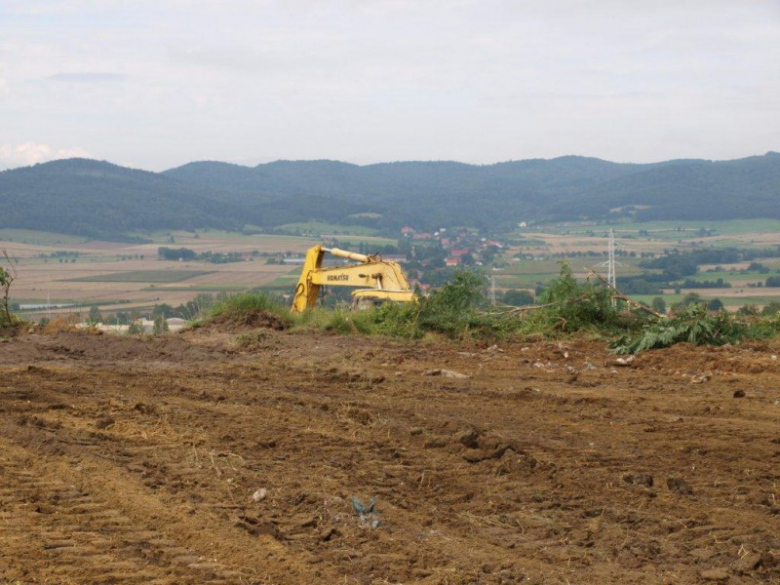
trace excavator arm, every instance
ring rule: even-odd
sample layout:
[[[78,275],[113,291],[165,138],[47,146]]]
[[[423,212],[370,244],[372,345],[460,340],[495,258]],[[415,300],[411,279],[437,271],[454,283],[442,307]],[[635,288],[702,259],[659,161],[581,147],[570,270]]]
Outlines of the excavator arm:
[[[325,285],[330,286],[362,287],[351,294],[356,299],[381,299],[405,302],[414,300],[414,294],[401,268],[397,263],[383,260],[377,256],[365,255],[333,248],[328,249],[318,245],[308,249],[299,281],[296,287],[292,307],[292,312],[302,312],[315,306],[321,287]],[[353,264],[326,268],[321,268],[325,253],[357,262]]]

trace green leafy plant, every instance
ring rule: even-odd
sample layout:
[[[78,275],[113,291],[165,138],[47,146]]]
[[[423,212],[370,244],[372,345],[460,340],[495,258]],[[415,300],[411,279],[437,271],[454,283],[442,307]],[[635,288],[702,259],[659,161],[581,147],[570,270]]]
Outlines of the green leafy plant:
[[[490,326],[490,319],[480,314],[478,310],[486,305],[487,301],[484,294],[485,280],[483,276],[475,272],[465,271],[457,271],[451,281],[420,302],[416,319],[417,325],[423,333],[427,331],[441,333],[451,337],[462,337],[470,332],[478,335],[480,331]]]
[[[611,345],[613,352],[620,354],[637,353],[647,350],[668,347],[678,343],[687,343],[695,345],[723,345],[729,343],[736,343],[747,337],[748,329],[745,324],[739,321],[731,314],[724,312],[710,313],[704,304],[688,305],[669,320],[662,320],[649,324],[636,334],[623,336]]]
[[[596,333],[616,333],[635,326],[638,318],[618,311],[612,300],[612,291],[602,283],[589,281],[581,282],[575,278],[569,264],[561,263],[559,276],[551,281],[538,297],[540,308],[527,312],[524,316],[523,332],[530,334],[541,334],[546,336],[586,331]]]

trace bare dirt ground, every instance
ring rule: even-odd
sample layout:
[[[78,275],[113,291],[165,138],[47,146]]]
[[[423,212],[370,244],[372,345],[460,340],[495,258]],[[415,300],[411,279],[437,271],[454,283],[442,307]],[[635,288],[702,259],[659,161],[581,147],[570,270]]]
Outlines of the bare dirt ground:
[[[641,355],[627,366],[617,366],[602,344],[584,342],[499,345],[432,343],[306,335],[264,330],[241,338],[212,329],[149,341],[80,334],[23,335],[0,344],[0,584],[276,584],[487,583],[584,584],[780,583],[780,502],[776,501],[780,471],[780,366],[775,347],[704,349],[683,347]],[[351,501],[353,494],[365,504],[377,497],[375,514],[357,515]],[[449,369],[468,377],[447,377]]]

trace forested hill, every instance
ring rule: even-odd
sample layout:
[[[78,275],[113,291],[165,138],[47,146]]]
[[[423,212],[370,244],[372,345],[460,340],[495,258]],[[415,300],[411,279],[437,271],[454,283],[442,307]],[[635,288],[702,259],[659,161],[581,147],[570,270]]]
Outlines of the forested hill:
[[[661,220],[726,220],[736,218],[780,218],[780,153],[770,152],[765,155],[730,161],[681,160],[640,168],[636,172],[583,189],[576,199],[550,207],[551,215],[557,217],[568,217],[573,213],[580,216],[603,217],[613,208],[637,205],[636,219],[640,221]]]
[[[214,228],[240,230],[248,223],[271,226],[306,218],[311,214],[337,220],[342,214],[333,212],[340,203],[315,195],[301,195],[294,198],[281,197],[271,205],[260,205],[256,196],[231,197],[228,190],[205,190],[163,174],[121,167],[110,163],[85,159],[68,159],[0,172],[0,228],[30,229],[80,235],[105,239],[124,239],[124,235],[141,230]]]
[[[223,204],[198,193],[186,185],[160,174],[130,169],[108,163],[84,159],[71,159],[51,162],[0,173],[0,228],[21,228],[83,235],[99,238],[113,238],[140,228],[156,229],[165,228],[195,228],[209,225],[227,227],[234,225],[225,212]]]
[[[332,161],[282,161],[250,167],[214,162],[195,162],[157,174],[84,159],[57,161],[0,173],[0,227],[27,228],[108,238],[143,229],[240,228],[246,224],[270,227],[293,221],[324,220],[332,222],[372,224],[392,231],[405,224],[422,229],[453,225],[484,227],[499,231],[522,221],[596,219],[614,216],[616,208],[639,219],[721,219],[755,217],[780,217],[780,153],[729,161],[679,160],[647,165],[614,163],[598,159],[572,156],[546,160],[537,159],[480,166],[451,162],[401,162],[361,166]]]
[[[369,211],[381,214],[382,219],[376,221],[377,225],[399,226],[407,223],[423,229],[446,225],[509,226],[520,221],[543,218],[553,204],[575,196],[584,189],[591,188],[610,180],[626,176],[636,171],[636,165],[624,165],[583,157],[565,157],[551,160],[530,160],[480,166],[451,162],[399,162],[360,166],[333,161],[279,161],[250,168],[211,162],[192,163],[163,173],[207,193],[221,193],[225,200],[233,203],[251,198],[256,201],[269,202],[283,197],[291,200],[313,193],[343,202],[339,207],[343,217]]]
[[[292,198],[314,193],[356,206],[354,213],[367,210],[382,213],[384,225],[412,224],[417,227],[432,228],[441,225],[509,226],[520,221],[545,220],[599,219],[609,217],[612,209],[623,208],[639,220],[664,219],[724,219],[746,217],[780,217],[780,153],[769,154],[732,161],[679,160],[653,164],[619,164],[593,158],[570,156],[547,160],[537,159],[478,166],[452,162],[402,162],[360,166],[332,161],[280,161],[251,168],[212,162],[192,163],[163,173],[209,193],[221,193],[231,203],[249,196],[260,201],[270,201],[282,195]]]

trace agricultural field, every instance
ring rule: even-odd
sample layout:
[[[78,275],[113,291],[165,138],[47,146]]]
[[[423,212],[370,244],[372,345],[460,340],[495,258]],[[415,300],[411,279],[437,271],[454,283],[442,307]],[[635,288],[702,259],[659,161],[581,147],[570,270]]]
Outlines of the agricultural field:
[[[742,249],[764,249],[780,247],[780,220],[734,220],[726,222],[658,222],[597,225],[568,225],[534,226],[520,230],[508,236],[511,245],[504,253],[505,266],[491,273],[498,289],[522,289],[533,290],[537,283],[548,281],[558,273],[561,260],[565,260],[580,278],[585,278],[592,271],[606,277],[607,270],[604,265],[609,244],[609,230],[613,229],[616,242],[618,285],[621,277],[637,276],[645,270],[637,266],[643,255],[661,255],[670,250],[688,251],[734,247]],[[731,288],[688,288],[676,286],[657,295],[630,295],[633,299],[646,302],[659,295],[669,304],[680,301],[688,292],[696,292],[704,299],[720,298],[728,309],[734,310],[749,302],[761,305],[780,300],[780,288],[774,289],[761,287],[768,276],[776,275],[780,269],[780,258],[765,258],[757,261],[769,268],[771,273],[746,270],[749,264],[702,265],[698,274],[686,278],[696,281],[716,281],[719,277],[731,284]]]
[[[633,223],[620,223],[604,225],[570,225],[542,226],[542,231],[561,235],[605,234],[611,227],[618,237],[642,239],[649,241],[662,240],[692,243],[702,241],[715,242],[725,238],[733,238],[737,241],[750,243],[754,238],[780,233],[780,220],[770,219],[743,219],[724,221],[668,221]]]
[[[187,302],[200,292],[238,292],[268,285],[279,277],[297,271],[296,267],[266,263],[266,258],[252,253],[276,254],[281,253],[301,254],[318,240],[288,236],[227,234],[223,232],[146,234],[154,243],[141,244],[91,241],[34,232],[13,232],[3,231],[7,239],[0,241],[0,249],[5,249],[14,260],[18,277],[13,286],[13,301],[22,304],[56,303],[99,306],[103,310],[147,309],[158,303],[177,305]],[[201,261],[173,262],[159,259],[156,252],[160,246],[185,247],[198,252],[235,252],[247,255],[248,261],[221,264],[214,264]],[[77,309],[60,309],[67,313]]]
[[[88,282],[99,283],[103,282],[144,283],[172,283],[179,282],[211,274],[214,272],[176,270],[160,271],[148,270],[146,271],[140,270],[138,271],[117,272],[100,275],[92,275],[70,279],[70,282]]]
[[[780,365],[777,345],[701,349],[684,346],[649,352],[622,366],[603,344],[583,341],[520,344],[395,340],[209,326],[183,334],[144,339],[76,333],[22,334],[0,344],[0,572],[6,583],[169,585],[259,585],[420,583],[424,585],[479,584],[500,585],[777,583],[780,578],[777,483]]]
[[[538,283],[544,283],[558,275],[561,267],[561,260],[535,260],[523,259],[511,263],[504,268],[491,272],[498,285],[505,288],[532,288]],[[606,274],[606,268],[598,265],[604,263],[604,258],[571,258],[565,260],[580,278],[586,278],[590,270],[600,274]],[[619,272],[624,275],[637,275],[642,273],[642,269],[636,266],[637,258],[620,259]]]
[[[146,232],[127,235],[145,243],[101,242],[78,237],[23,230],[0,230],[0,244],[17,262],[18,277],[13,290],[13,301],[22,304],[62,303],[83,306],[96,304],[103,310],[146,310],[159,303],[175,306],[185,303],[199,293],[239,292],[263,286],[281,292],[293,287],[299,274],[297,265],[268,264],[268,255],[301,255],[312,245],[333,236],[343,248],[374,247],[396,244],[395,240],[375,235],[372,228],[341,226],[312,222],[282,226],[289,230],[318,233],[317,237],[222,232],[217,230],[197,232]],[[665,222],[603,226],[538,226],[507,235],[510,246],[503,251],[500,266],[488,272],[497,290],[533,289],[559,274],[562,255],[579,277],[585,278],[590,270],[606,276],[605,255],[608,245],[608,228],[614,229],[618,253],[618,279],[641,274],[643,269],[637,266],[643,255],[661,254],[672,248],[684,251],[737,245],[743,248],[764,248],[780,245],[780,222],[772,220],[744,220],[729,222]],[[682,298],[687,292],[697,292],[705,299],[720,298],[730,310],[748,303],[764,304],[780,299],[780,290],[757,286],[780,269],[780,258],[760,260],[772,274],[746,270],[748,264],[702,266],[699,273],[689,278],[694,281],[725,279],[732,287],[719,289],[689,289],[676,285],[659,295],[633,295],[639,301],[661,296],[669,304]],[[158,259],[157,249],[163,246],[203,252],[245,255],[246,261],[215,265],[204,261],[169,262]]]
[[[307,234],[338,235],[347,235],[372,236],[378,233],[378,229],[362,226],[355,226],[334,224],[330,224],[322,222],[298,222],[277,226],[275,231],[298,235]]]

